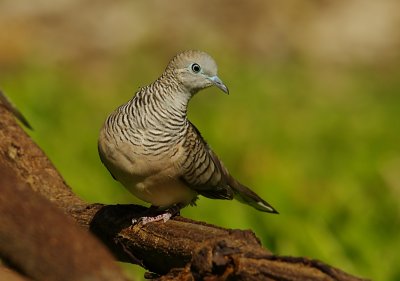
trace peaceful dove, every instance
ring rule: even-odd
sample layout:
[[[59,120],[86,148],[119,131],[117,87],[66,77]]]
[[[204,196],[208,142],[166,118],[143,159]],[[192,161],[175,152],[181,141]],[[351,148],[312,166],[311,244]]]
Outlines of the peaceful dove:
[[[217,75],[217,66],[213,58],[205,52],[189,50],[178,54],[169,63],[165,70],[157,80],[147,86],[140,88],[134,97],[111,113],[106,120],[101,130],[98,145],[101,160],[115,179],[121,183],[133,194],[140,199],[150,204],[161,212],[157,215],[142,218],[143,223],[159,220],[166,221],[184,207],[194,203],[199,195],[214,199],[237,199],[263,212],[278,213],[273,207],[261,198],[254,192],[234,179],[203,138],[198,130],[187,118],[188,101],[199,91],[210,86],[216,86],[224,92],[229,94],[228,89]]]

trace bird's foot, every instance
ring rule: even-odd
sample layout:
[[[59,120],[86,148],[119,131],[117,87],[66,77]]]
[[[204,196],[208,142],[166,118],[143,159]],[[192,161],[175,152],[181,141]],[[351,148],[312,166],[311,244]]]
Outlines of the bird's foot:
[[[154,216],[146,216],[138,218],[133,218],[132,221],[132,225],[139,224],[145,225],[148,223],[160,221],[167,222],[172,216],[172,214],[167,212]]]
[[[164,223],[166,222],[172,217],[180,214],[180,209],[185,205],[178,204],[176,204],[159,213],[159,209],[155,206],[151,206],[147,211],[144,216],[137,218],[133,218],[132,221],[132,225],[141,224],[141,225],[145,225],[152,222],[163,221]],[[153,213],[156,212],[155,214]]]

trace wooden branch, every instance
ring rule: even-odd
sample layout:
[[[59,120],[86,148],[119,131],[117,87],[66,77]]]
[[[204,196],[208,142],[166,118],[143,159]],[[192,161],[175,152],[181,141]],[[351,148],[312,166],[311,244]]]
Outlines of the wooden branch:
[[[66,211],[69,203],[77,205],[83,203],[72,194],[48,159],[15,122],[13,117],[6,112],[4,107],[0,103],[0,255],[1,259],[11,265],[22,274],[35,280],[127,280],[123,275],[120,268],[116,265],[113,258],[101,243],[86,231],[76,225],[76,222],[48,200],[55,202]],[[1,274],[6,274],[11,272],[2,271]],[[7,277],[1,280],[12,280]]]
[[[28,186],[18,181],[8,167],[4,166],[0,159],[0,226],[0,256],[7,262],[18,268],[21,272],[35,280],[52,280],[56,281],[67,280],[81,280],[85,279],[96,280],[127,280],[113,261],[113,259],[104,246],[87,232],[78,227],[72,218],[66,215],[62,211],[47,200],[35,192]]]
[[[252,231],[247,231],[226,229],[204,223],[177,217],[165,223],[151,223],[144,226],[135,225],[131,227],[131,218],[138,217],[144,211],[144,207],[132,205],[124,205],[106,206],[99,204],[87,205],[74,195],[45,155],[32,141],[16,123],[10,112],[0,105],[0,161],[7,165],[12,173],[19,182],[27,184],[33,190],[50,200],[65,212],[73,217],[78,224],[88,229],[102,240],[114,254],[118,260],[136,263],[158,274],[153,276],[154,280],[191,280],[195,279],[216,280],[363,280],[347,274],[337,269],[318,261],[305,258],[298,258],[277,256],[261,247],[259,240]]]
[[[31,279],[29,279],[24,276],[23,276],[14,270],[13,270],[9,268],[4,265],[0,264],[0,280],[15,281],[31,281]]]
[[[174,218],[166,223],[151,223],[144,226],[135,225],[131,227],[131,219],[146,210],[142,207],[133,205],[119,205],[113,206],[91,205],[87,209],[74,212],[74,217],[94,217],[89,226],[92,231],[106,243],[113,250],[119,260],[137,263],[154,272],[165,275],[155,280],[191,280],[192,277],[201,279],[207,277],[211,280],[224,280],[228,277],[237,280],[362,280],[316,260],[279,256],[274,255],[269,251],[261,247],[260,242],[253,232],[221,228],[216,226],[179,217]]]

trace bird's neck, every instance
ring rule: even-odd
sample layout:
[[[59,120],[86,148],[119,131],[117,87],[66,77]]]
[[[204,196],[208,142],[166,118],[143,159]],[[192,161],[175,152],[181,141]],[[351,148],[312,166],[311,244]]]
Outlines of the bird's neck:
[[[154,89],[158,89],[154,93],[157,97],[158,101],[161,103],[161,107],[167,111],[181,117],[186,119],[187,114],[187,110],[188,104],[192,95],[188,92],[186,88],[182,85],[172,76],[165,75],[156,80],[153,84]]]
[[[184,88],[174,79],[162,76],[154,82],[143,88],[125,105],[121,106],[118,110],[118,114],[122,113],[129,117],[135,125],[134,128],[149,128],[151,127],[158,130],[173,132],[179,132],[186,129],[189,122],[187,119],[187,108],[190,98],[190,94],[186,92]],[[176,136],[183,135],[180,133]]]

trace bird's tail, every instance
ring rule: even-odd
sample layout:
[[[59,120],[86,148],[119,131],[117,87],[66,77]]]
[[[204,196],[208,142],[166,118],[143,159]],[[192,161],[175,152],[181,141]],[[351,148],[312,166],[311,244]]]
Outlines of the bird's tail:
[[[236,181],[236,180],[232,179],[233,182],[229,184],[233,189],[235,193],[235,194],[234,198],[241,202],[249,205],[260,211],[278,214],[278,210],[277,212],[273,207],[254,192],[252,190]]]

